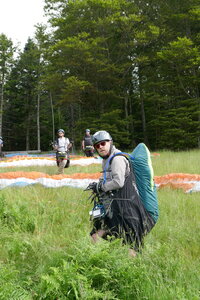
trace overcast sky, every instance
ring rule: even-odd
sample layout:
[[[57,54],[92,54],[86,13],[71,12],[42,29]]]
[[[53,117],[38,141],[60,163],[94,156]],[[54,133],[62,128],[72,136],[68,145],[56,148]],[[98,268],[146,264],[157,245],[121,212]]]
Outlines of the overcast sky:
[[[38,23],[46,23],[46,20],[44,16],[43,5],[44,7],[44,0],[0,0],[0,34],[3,33],[9,38],[13,41],[14,45],[20,43],[22,50],[28,38],[29,37],[33,37],[35,30],[34,26]]]

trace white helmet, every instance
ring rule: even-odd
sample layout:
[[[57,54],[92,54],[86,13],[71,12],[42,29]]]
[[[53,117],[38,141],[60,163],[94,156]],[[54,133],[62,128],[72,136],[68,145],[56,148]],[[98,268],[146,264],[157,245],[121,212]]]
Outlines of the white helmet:
[[[59,133],[61,132],[65,134],[65,131],[62,129],[60,129],[56,132]]]
[[[94,145],[102,141],[112,141],[112,138],[110,134],[106,131],[99,131],[95,133],[92,138],[93,144]]]

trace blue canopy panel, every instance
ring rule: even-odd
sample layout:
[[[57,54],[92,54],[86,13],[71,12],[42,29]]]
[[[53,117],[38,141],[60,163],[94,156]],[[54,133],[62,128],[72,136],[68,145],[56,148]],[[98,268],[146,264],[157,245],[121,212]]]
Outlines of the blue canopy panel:
[[[140,143],[133,151],[129,157],[130,161],[131,161],[136,179],[136,184],[142,201],[146,209],[151,215],[154,219],[156,221],[157,221],[159,214],[158,203],[157,192],[156,187],[154,181],[154,176],[151,159],[149,150],[148,149],[144,143]]]

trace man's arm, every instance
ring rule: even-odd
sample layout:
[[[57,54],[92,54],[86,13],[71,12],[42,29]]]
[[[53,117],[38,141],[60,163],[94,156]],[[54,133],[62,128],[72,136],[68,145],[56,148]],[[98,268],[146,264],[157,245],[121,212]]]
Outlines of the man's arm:
[[[85,141],[83,139],[82,144],[82,149],[85,150]]]
[[[68,138],[66,138],[65,142],[66,140],[65,147],[66,151],[67,151],[72,147],[72,143],[70,142]]]
[[[52,144],[53,150],[57,151],[58,149],[58,143],[56,141]]]
[[[107,181],[102,186],[102,190],[106,192],[109,191],[116,190],[122,188],[124,185],[125,179],[129,172],[130,172],[127,159],[125,157],[121,156],[117,156],[112,160],[111,167],[111,174],[112,179]]]
[[[72,143],[70,142],[69,141],[68,150],[72,148]]]

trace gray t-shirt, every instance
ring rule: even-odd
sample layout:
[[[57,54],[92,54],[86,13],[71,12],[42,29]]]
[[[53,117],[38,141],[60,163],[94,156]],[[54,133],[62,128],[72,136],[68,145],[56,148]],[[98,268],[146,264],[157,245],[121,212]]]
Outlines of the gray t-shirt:
[[[55,146],[57,147],[57,151],[62,152],[66,152],[68,149],[68,147],[70,143],[69,139],[65,137],[60,137],[60,139],[59,137]]]
[[[109,191],[116,190],[123,187],[124,185],[125,179],[128,175],[130,173],[130,169],[128,160],[125,157],[121,156],[116,156],[109,165],[106,171],[106,181],[103,185],[102,188],[105,192]],[[107,159],[103,159],[102,165],[103,171],[105,168],[106,164],[110,157],[117,153],[122,152],[114,147],[116,146],[112,146],[112,150],[110,155]]]

